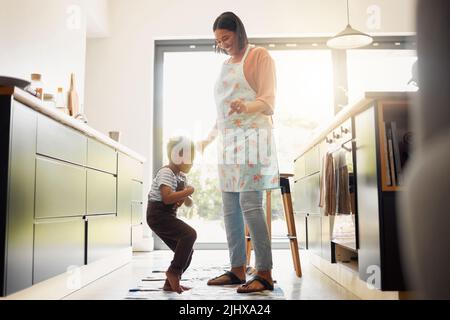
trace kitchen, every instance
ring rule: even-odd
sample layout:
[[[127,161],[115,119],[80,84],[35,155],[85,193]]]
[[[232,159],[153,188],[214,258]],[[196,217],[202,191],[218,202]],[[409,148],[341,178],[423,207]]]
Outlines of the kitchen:
[[[433,125],[418,123],[428,119],[448,130],[447,111],[438,109],[439,103],[433,103],[435,119],[413,108],[425,99],[420,93],[416,72],[420,43],[416,33],[419,1],[346,0],[256,1],[197,1],[49,0],[0,0],[0,76],[4,76],[0,90],[2,109],[2,223],[2,296],[7,299],[106,299],[143,298],[174,299],[158,290],[156,272],[170,262],[171,252],[146,224],[147,196],[158,169],[168,162],[164,150],[171,137],[185,134],[196,141],[204,138],[215,122],[213,85],[226,55],[214,53],[213,21],[220,13],[232,10],[244,21],[251,44],[268,49],[277,67],[277,104],[273,117],[280,172],[286,188],[265,193],[264,205],[271,233],[274,262],[274,277],[279,286],[264,298],[295,300],[448,298],[448,289],[424,286],[421,272],[435,270],[425,263],[414,269],[408,259],[417,259],[412,239],[406,227],[411,222],[400,211],[425,209],[426,200],[408,196],[411,181],[405,166],[413,159],[411,137],[417,138],[413,128],[425,128],[425,137],[430,137]],[[215,147],[211,147],[198,156],[188,177],[196,189],[193,208],[180,208],[181,217],[198,231],[192,268],[203,273],[202,265],[227,267],[227,242],[218,183]],[[332,42],[348,23],[367,41],[354,48],[348,42],[340,49]],[[214,289],[206,287],[196,293],[193,287],[192,300],[214,298]],[[48,94],[46,99],[31,95],[19,78]],[[336,204],[331,190],[339,186],[346,190]],[[428,199],[439,212],[439,196],[439,191]],[[435,37],[445,39],[445,28],[436,29]],[[428,101],[445,101],[426,92]],[[445,266],[449,257],[442,251],[441,264]],[[408,202],[409,198],[418,200],[424,207]],[[422,239],[420,252],[426,252],[426,242]],[[332,153],[331,162],[331,167],[324,159]],[[102,285],[112,289],[112,293],[101,290]],[[322,284],[328,288],[323,292],[316,288]],[[114,279],[123,279],[115,288]],[[228,299],[241,299],[233,293]]]

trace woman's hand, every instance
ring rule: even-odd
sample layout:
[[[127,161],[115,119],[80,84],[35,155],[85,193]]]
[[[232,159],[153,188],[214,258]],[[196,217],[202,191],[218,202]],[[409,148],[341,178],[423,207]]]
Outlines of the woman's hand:
[[[245,102],[241,99],[236,99],[238,100],[233,100],[230,105],[231,110],[230,111],[228,114],[228,116],[229,116],[236,112],[238,114],[243,113],[247,113],[248,111],[248,107]]]

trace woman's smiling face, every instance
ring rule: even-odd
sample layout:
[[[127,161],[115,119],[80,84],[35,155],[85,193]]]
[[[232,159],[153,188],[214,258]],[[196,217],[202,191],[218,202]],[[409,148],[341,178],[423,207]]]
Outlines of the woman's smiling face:
[[[225,50],[230,56],[234,56],[235,55],[239,52],[236,39],[236,35],[235,32],[224,29],[216,29],[214,32],[216,45],[221,49]]]

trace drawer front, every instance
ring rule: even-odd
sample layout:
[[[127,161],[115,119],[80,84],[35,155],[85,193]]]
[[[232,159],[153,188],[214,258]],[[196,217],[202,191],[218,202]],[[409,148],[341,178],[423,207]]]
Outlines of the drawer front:
[[[58,275],[67,272],[69,267],[80,267],[84,265],[85,221],[81,218],[75,218],[73,219],[61,219],[57,221],[42,223],[36,223],[34,226],[35,230],[34,241],[34,270],[33,268],[34,284]]]
[[[319,256],[321,256],[322,252],[321,247],[322,238],[321,240],[321,230],[322,226],[321,221],[321,216],[319,215],[308,215],[307,221],[308,237],[308,249],[313,253]]]
[[[305,169],[305,158],[306,157],[302,156],[296,160],[294,164],[294,181],[298,180],[304,177],[305,175],[306,170]]]
[[[80,216],[85,214],[86,210],[85,206],[86,200],[86,169],[75,165],[38,157],[36,160],[36,183],[35,218],[65,217],[66,216]]]
[[[121,226],[116,215],[99,215],[101,216],[88,217],[87,220],[87,262],[88,264],[100,259],[107,257],[113,253],[118,249],[124,248],[130,246],[129,231],[129,227],[126,229]],[[128,231],[128,239],[124,239],[123,233]]]
[[[132,180],[132,200],[142,202],[143,200],[143,183],[138,181]]]
[[[38,115],[37,140],[37,153],[48,156],[67,161],[83,165],[86,165],[87,147],[87,137],[80,133],[57,122],[43,115]]]
[[[134,159],[130,159],[131,161],[131,169],[132,169],[131,173],[131,178],[138,181],[143,181],[143,164],[140,162]]]
[[[308,213],[308,209],[306,203],[306,190],[305,179],[301,179],[294,182],[294,196],[293,203],[294,211],[297,213],[301,213],[305,214]]]
[[[117,173],[117,155],[116,151],[112,148],[92,139],[88,139],[88,143],[87,164],[89,167],[97,169],[115,174]]]
[[[299,213],[311,213],[313,214],[320,213],[319,201],[320,199],[320,191],[319,182],[320,176],[318,172],[316,174],[306,177],[295,182],[294,191],[294,210]]]
[[[305,175],[309,175],[318,172],[320,169],[319,151],[319,147],[318,145],[309,150],[305,155]]]
[[[117,180],[114,175],[94,170],[87,169],[87,215],[98,214],[108,214],[117,212],[116,207]]]
[[[296,229],[298,241],[300,249],[306,249],[308,248],[307,239],[307,215],[305,214],[299,214],[295,215],[295,222],[297,230]]]
[[[132,225],[137,225],[142,223],[143,215],[143,203],[141,202],[137,202],[133,201],[131,206],[132,208]]]
[[[321,252],[322,258],[326,259],[327,261],[332,262],[333,256],[332,258],[331,243],[331,227],[332,223],[334,220],[334,216],[322,216],[321,219],[322,226],[321,233]]]
[[[319,173],[316,173],[316,174],[309,176],[305,178],[305,194],[306,206],[309,214],[310,213],[320,213],[319,200],[320,202],[320,177]]]

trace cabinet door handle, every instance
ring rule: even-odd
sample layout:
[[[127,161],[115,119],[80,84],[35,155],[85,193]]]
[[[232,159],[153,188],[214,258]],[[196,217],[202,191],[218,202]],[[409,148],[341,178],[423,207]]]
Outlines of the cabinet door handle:
[[[345,145],[350,142],[354,142],[357,140],[355,139],[352,139],[348,140],[341,144],[341,148],[349,152],[353,151],[352,150],[352,149],[345,146]]]

